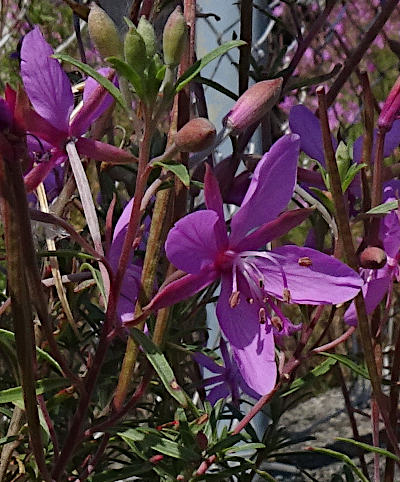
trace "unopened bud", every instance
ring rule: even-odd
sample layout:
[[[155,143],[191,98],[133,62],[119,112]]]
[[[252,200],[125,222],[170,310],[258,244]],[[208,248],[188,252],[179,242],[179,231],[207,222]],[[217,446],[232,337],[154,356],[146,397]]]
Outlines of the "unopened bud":
[[[208,445],[208,439],[204,432],[200,431],[196,434],[196,443],[197,445],[202,451],[207,449]]]
[[[399,113],[400,109],[400,76],[396,81],[391,90],[383,106],[380,114],[378,120],[378,127],[385,130],[390,130]]]
[[[135,26],[132,24],[129,29],[125,37],[124,46],[124,52],[125,60],[137,73],[142,74],[145,68],[146,64],[146,48],[144,40],[138,32]]]
[[[187,27],[185,19],[182,13],[181,7],[177,6],[168,19],[164,28],[163,35],[163,47],[164,61],[167,66],[173,67],[178,65],[186,45]]]
[[[243,93],[239,98],[229,113],[225,117],[223,122],[225,127],[228,128],[233,135],[238,134],[246,128],[258,121],[262,119],[267,112],[271,110],[279,98],[283,79],[277,78],[256,83]]]
[[[385,266],[387,259],[386,254],[380,247],[369,246],[361,252],[359,257],[360,261],[360,267],[368,269],[379,269]]]
[[[139,21],[137,28],[138,33],[140,34],[145,44],[147,57],[151,59],[156,52],[156,41],[155,32],[152,24],[143,16],[142,16]]]
[[[213,124],[205,118],[196,118],[191,120],[177,132],[174,139],[177,149],[182,152],[198,152],[208,148],[213,144],[216,138],[216,130]]]
[[[96,4],[92,2],[88,20],[88,25],[90,37],[95,46],[103,58],[114,56],[117,57],[121,57],[123,52],[123,46],[115,24],[105,11]]]

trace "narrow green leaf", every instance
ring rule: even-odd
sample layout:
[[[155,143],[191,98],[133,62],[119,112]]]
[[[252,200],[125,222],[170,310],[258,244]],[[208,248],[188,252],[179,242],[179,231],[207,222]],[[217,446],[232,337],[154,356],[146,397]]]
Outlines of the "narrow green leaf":
[[[355,440],[341,437],[336,437],[336,440],[352,444],[366,451],[377,453],[384,456],[392,459],[396,461],[396,462],[400,462],[400,458],[398,457],[394,454],[386,450],[379,447],[377,447],[364,443],[356,441]]]
[[[117,434],[128,443],[143,443],[150,449],[156,451],[173,458],[187,460],[195,460],[199,459],[199,455],[191,449],[184,447],[173,441],[136,429],[129,429],[125,432]]]
[[[165,357],[154,343],[141,331],[135,328],[132,328],[131,333],[136,342],[141,345],[148,359],[156,371],[162,382],[167,390],[183,407],[187,408],[187,396],[180,386],[177,383],[172,369],[168,363]]]
[[[0,438],[0,446],[3,445],[7,444],[14,441],[18,439],[20,437],[17,435],[12,435],[7,437],[7,436]]]
[[[175,92],[178,92],[184,88],[191,80],[195,78],[206,65],[218,57],[224,54],[233,48],[239,47],[247,43],[239,39],[225,43],[207,54],[192,65],[177,81],[175,85]]]
[[[325,352],[321,352],[320,355],[328,357],[338,361],[339,362],[351,369],[352,371],[366,379],[370,379],[368,372],[364,367],[358,364],[351,360],[348,356]]]
[[[96,269],[91,265],[88,263],[83,263],[80,268],[80,271],[85,271],[83,270],[88,269],[92,274],[93,279],[94,279],[101,294],[104,300],[107,300],[107,296],[106,296],[103,282],[102,277],[100,271]]]
[[[247,443],[243,444],[233,447],[231,447],[227,449],[226,450],[227,453],[234,453],[247,450],[251,450],[264,449],[266,446],[262,443],[256,442],[252,442],[254,443]]]
[[[47,353],[47,352],[36,346],[36,351],[39,358],[46,361],[55,368],[59,371],[60,374],[62,374],[62,370],[58,362]],[[7,330],[1,329],[0,330],[0,341],[1,343],[1,339],[5,339],[13,343],[15,343],[15,336],[13,332]]]
[[[124,77],[130,82],[139,98],[144,100],[145,95],[145,91],[143,83],[143,80],[137,72],[128,64],[122,60],[116,57],[109,57],[106,59],[118,72],[118,73]]]
[[[125,476],[128,479],[136,475],[141,475],[151,471],[153,467],[152,463],[141,461],[136,461],[134,464],[130,463],[130,464],[118,469],[112,469],[102,473],[93,476],[90,480],[92,482],[114,482],[117,480],[125,480]]]
[[[351,459],[346,455],[335,451],[330,449],[310,447],[309,450],[328,455],[339,460],[340,460],[350,467],[357,476],[359,477],[362,482],[369,482],[368,480]]]
[[[209,86],[210,87],[214,89],[232,99],[237,102],[239,96],[222,85],[215,81],[210,79],[199,76],[196,76],[193,80],[194,80],[194,82]]]
[[[185,186],[185,187],[189,188],[190,184],[190,177],[187,168],[182,164],[171,164],[163,162],[156,162],[152,165],[157,166],[159,166],[165,169],[165,170],[170,171],[178,177]]]
[[[36,395],[42,394],[52,390],[63,388],[68,386],[68,380],[61,378],[50,378],[46,379],[41,379],[36,382]],[[12,402],[15,403],[19,401],[23,401],[23,394],[21,386],[17,386],[12,388],[0,391],[0,403],[8,403]]]
[[[114,98],[124,109],[128,109],[128,108],[119,89],[109,80],[99,73],[94,69],[88,65],[66,54],[58,53],[60,54],[54,54],[53,57],[65,62],[67,62],[73,65],[78,68],[83,72],[93,78],[109,92]]]
[[[366,167],[366,164],[362,163],[363,164],[356,164],[356,163],[351,165],[346,174],[343,181],[342,182],[342,191],[345,192],[357,174],[365,167]]]
[[[369,210],[366,214],[386,214],[394,210],[399,209],[399,202],[397,199],[396,201],[392,201],[381,204]]]
[[[330,213],[334,213],[334,205],[331,199],[328,198],[324,192],[319,189],[314,187],[310,187],[310,189],[318,198]]]
[[[217,443],[208,450],[209,455],[210,454],[214,454],[218,452],[226,450],[231,448],[238,442],[242,440],[243,440],[243,438],[242,434],[227,434],[226,438],[224,438]]]
[[[313,384],[316,378],[327,373],[330,369],[337,361],[331,358],[329,358],[313,369],[308,374],[303,377],[297,379],[291,384],[290,389],[281,395],[281,397],[285,397],[299,390],[299,389]]]

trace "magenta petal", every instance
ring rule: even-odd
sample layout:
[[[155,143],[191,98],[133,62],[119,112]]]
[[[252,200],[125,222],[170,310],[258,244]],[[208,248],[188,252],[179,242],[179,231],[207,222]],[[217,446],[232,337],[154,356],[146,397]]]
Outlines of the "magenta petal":
[[[226,383],[221,383],[210,390],[206,397],[210,404],[214,406],[217,401],[221,399],[226,399],[229,395],[229,389]]]
[[[56,59],[52,58],[53,50],[50,46],[44,39],[37,25],[33,30],[26,35],[23,40],[21,50],[21,76],[27,93],[31,102],[37,113],[50,122],[53,126],[67,133],[69,125],[69,118],[73,108],[73,96],[69,80],[59,63]]]
[[[135,306],[140,287],[141,271],[142,271],[141,267],[131,264],[127,269],[124,276],[122,284],[120,297],[117,306],[117,314],[119,318],[123,323],[133,319],[134,317]]]
[[[229,299],[231,294],[232,282],[231,277],[224,277],[222,281],[221,293],[217,305],[217,315],[223,332],[232,348],[235,361],[244,380],[248,386],[260,394],[269,393],[275,385],[276,377],[276,366],[274,352],[274,342],[272,330],[268,330],[267,325],[259,324],[258,317],[259,306],[255,303],[249,304],[243,299],[234,308],[230,308]]]
[[[221,249],[224,245],[225,240],[220,238],[218,235],[220,231],[219,227],[220,219],[217,213],[211,210],[204,210],[195,212],[186,216],[177,222],[169,233],[165,246],[167,256],[170,262],[177,268],[189,273],[198,273],[206,265],[213,265]]]
[[[27,193],[31,192],[38,187],[39,184],[47,177],[51,170],[55,167],[58,160],[61,156],[59,155],[53,155],[48,161],[44,161],[32,168],[24,177],[25,188]]]
[[[83,105],[71,122],[70,129],[70,135],[78,137],[84,134],[95,120],[99,118],[113,103],[113,98],[104,87],[97,83],[93,78],[89,77],[85,83],[85,88],[83,94]],[[111,75],[113,70],[109,68],[102,68],[97,71],[104,76]]]
[[[35,135],[44,140],[52,146],[54,146],[60,149],[63,149],[67,138],[67,134],[54,127],[49,121],[42,117],[30,108],[28,109],[24,109],[22,113],[23,117],[22,121],[25,129],[30,133]]]
[[[112,145],[91,139],[80,137],[75,144],[80,155],[84,155],[97,161],[115,163],[113,164],[124,163],[132,163],[137,161],[136,157],[130,153]]]
[[[223,205],[222,197],[220,191],[218,182],[214,174],[210,165],[206,163],[206,168],[204,189],[204,193],[206,205],[208,210],[213,210],[218,214],[219,218],[219,222],[217,227],[218,231],[218,236],[220,240],[221,244],[227,247],[228,243],[228,240],[224,218]]]
[[[266,292],[281,300],[285,298],[284,293],[285,288],[289,289],[291,300],[296,303],[309,304],[339,304],[354,298],[358,293],[363,284],[362,280],[356,272],[340,261],[310,248],[304,248],[290,245],[277,248],[269,253],[281,266],[266,259],[257,262],[257,266],[264,275]],[[285,286],[281,268],[286,276],[287,286]],[[308,260],[312,263],[308,266]]]
[[[386,133],[384,145],[384,150],[383,154],[384,158],[389,157],[393,153],[394,149],[398,147],[400,143],[400,120],[396,120],[393,124],[391,130]],[[354,162],[360,163],[366,161],[362,159],[362,152],[363,136],[359,136],[354,143],[353,148],[353,158]],[[374,161],[376,147],[377,135],[377,129],[374,129],[373,134],[373,146],[371,156],[371,160]]]
[[[395,259],[400,249],[400,223],[398,211],[389,212],[381,221],[380,230],[380,236],[382,240],[386,254]],[[400,192],[400,180],[393,180],[384,184],[383,193],[383,200],[387,202],[398,200]]]
[[[222,197],[220,191],[218,182],[212,171],[211,167],[207,162],[206,167],[204,193],[207,209],[215,211],[223,221],[224,218]]]
[[[133,197],[125,207],[115,226],[113,236],[112,242],[107,256],[113,268],[117,269],[118,264],[124,242],[127,231],[133,205],[134,199]]]
[[[208,369],[210,372],[215,373],[223,374],[225,372],[225,368],[224,367],[219,365],[209,357],[202,353],[198,352],[193,354],[193,357],[196,362],[197,363],[202,366]]]
[[[367,314],[371,314],[375,309],[383,298],[386,292],[388,291],[391,279],[391,277],[384,277],[376,279],[367,282],[362,288],[362,290],[365,302]],[[358,320],[354,302],[353,302],[347,310],[344,316],[344,320],[348,325],[353,326],[357,326]]]
[[[272,221],[265,224],[242,240],[236,245],[230,245],[237,252],[249,250],[254,250],[258,249],[274,239],[275,239],[285,234],[292,229],[303,222],[313,211],[313,209],[298,209],[289,211],[282,214]]]
[[[206,267],[204,270],[196,274],[189,274],[169,284],[160,290],[146,307],[144,307],[144,310],[149,311],[154,311],[177,303],[195,294],[213,282],[218,278],[218,273],[211,268],[213,267]]]
[[[231,224],[231,242],[235,243],[241,239],[251,230],[274,219],[286,207],[292,196],[296,181],[298,156],[300,143],[298,135],[292,134],[281,137],[263,157],[257,166],[253,176],[248,190],[241,206],[237,213],[233,216]]]
[[[398,147],[400,143],[400,120],[396,120],[393,124],[391,130],[386,133],[384,147],[384,157],[388,157],[393,153],[394,149]]]
[[[308,108],[303,105],[297,105],[290,110],[289,124],[292,131],[300,136],[300,149],[309,157],[318,161],[323,165],[325,165],[325,160],[322,139],[322,133],[319,120]],[[335,151],[338,144],[332,135],[332,141]]]

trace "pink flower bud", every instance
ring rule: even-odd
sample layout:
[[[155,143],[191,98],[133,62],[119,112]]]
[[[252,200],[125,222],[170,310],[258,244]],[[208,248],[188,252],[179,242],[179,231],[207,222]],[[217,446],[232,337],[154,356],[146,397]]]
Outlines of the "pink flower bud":
[[[223,123],[230,130],[232,134],[238,134],[246,128],[258,121],[274,106],[278,99],[280,94],[283,78],[277,78],[256,83],[240,96],[234,106],[224,119]]]
[[[214,143],[216,136],[216,130],[213,124],[205,118],[196,118],[191,120],[178,131],[174,139],[177,149],[181,152],[198,152],[208,148]]]
[[[400,76],[396,81],[391,90],[384,104],[378,119],[378,128],[386,130],[390,130],[400,110]]]
[[[380,247],[369,246],[361,252],[359,257],[360,261],[360,267],[368,269],[379,269],[385,266],[387,258],[385,253]]]

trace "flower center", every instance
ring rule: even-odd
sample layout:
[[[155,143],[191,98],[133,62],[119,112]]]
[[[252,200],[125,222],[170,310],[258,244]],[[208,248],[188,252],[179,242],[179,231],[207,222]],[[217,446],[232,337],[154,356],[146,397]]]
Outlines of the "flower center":
[[[231,271],[231,270],[236,258],[239,257],[237,253],[231,250],[226,250],[226,251],[219,253],[215,262],[215,268],[220,271],[222,272]]]
[[[261,267],[268,261],[280,271],[283,286],[282,299],[285,302],[291,302],[291,295],[288,286],[287,278],[279,255],[275,253],[270,253],[254,251],[245,251],[240,253],[236,253],[232,251],[225,251],[217,261],[218,268],[222,270],[231,272],[232,283],[231,294],[229,298],[229,305],[233,310],[241,301],[250,305],[256,303],[259,308],[258,318],[260,323],[264,324],[268,321],[279,333],[287,323],[287,319],[283,314],[277,304],[267,292],[265,275]],[[302,259],[301,262],[305,262],[308,267],[310,265],[308,261]]]

